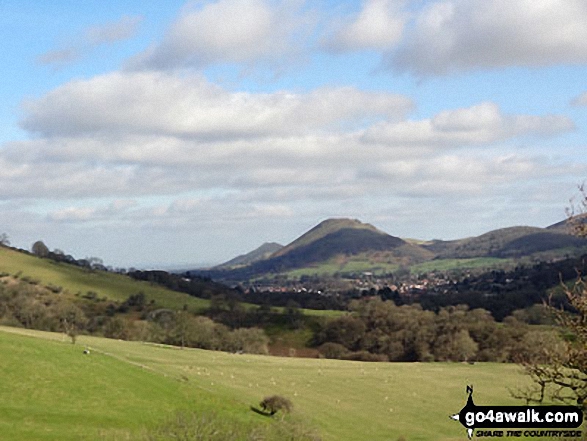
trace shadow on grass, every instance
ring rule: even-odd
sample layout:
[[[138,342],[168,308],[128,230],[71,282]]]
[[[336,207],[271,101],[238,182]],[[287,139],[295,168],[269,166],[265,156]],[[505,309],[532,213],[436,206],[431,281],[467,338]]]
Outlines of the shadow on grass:
[[[264,416],[269,417],[273,416],[273,414],[268,412],[266,412],[253,406],[250,406],[250,409],[254,412],[260,415]]]

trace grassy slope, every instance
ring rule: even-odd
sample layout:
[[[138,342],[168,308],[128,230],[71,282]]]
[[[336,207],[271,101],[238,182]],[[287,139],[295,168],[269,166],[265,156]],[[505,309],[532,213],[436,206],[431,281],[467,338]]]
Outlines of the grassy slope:
[[[357,229],[361,230],[362,229],[384,234],[371,225],[369,224],[365,224],[357,220],[347,219],[329,219],[322,222],[274,254],[274,256],[281,256],[293,250],[310,244],[328,235],[345,228]]]
[[[67,264],[57,263],[47,259],[42,259],[6,248],[0,246],[0,272],[5,272],[14,275],[20,273],[22,278],[26,276],[32,279],[39,280],[42,285],[47,285],[51,284],[60,286],[74,294],[78,292],[85,294],[89,291],[97,292],[99,298],[104,297],[112,300],[123,301],[131,295],[140,291],[144,292],[148,300],[154,300],[159,305],[174,309],[181,309],[185,303],[193,310],[197,310],[208,307],[209,301],[192,297],[144,282],[135,281],[123,275],[98,271],[92,272]]]
[[[122,433],[150,423],[156,424],[175,408],[196,407],[214,409],[244,422],[266,420],[247,409],[266,395],[277,393],[289,397],[294,403],[295,417],[318,429],[325,440],[394,440],[403,435],[409,440],[466,440],[463,427],[448,418],[449,414],[459,411],[465,403],[465,385],[474,383],[476,403],[481,404],[522,404],[509,397],[508,389],[526,381],[516,366],[500,364],[396,363],[371,364],[331,360],[303,359],[231,354],[198,350],[182,350],[145,344],[87,337],[81,337],[77,346],[62,342],[61,335],[0,327],[0,373],[3,380],[0,386],[0,429],[8,440],[56,440],[79,439],[85,434],[117,429]],[[90,356],[81,355],[81,345],[89,345],[93,350]],[[53,342],[13,335],[13,332],[36,336]]]
[[[440,259],[418,264],[410,268],[411,272],[415,274],[420,274],[435,271],[450,271],[460,269],[481,269],[486,270],[511,266],[513,266],[516,262],[512,259],[507,259],[487,257],[479,257],[481,258],[458,259]]]
[[[0,332],[0,378],[0,434],[3,441],[42,440],[92,440],[123,436],[138,431],[142,428],[171,417],[176,410],[191,407],[203,408],[221,406],[220,400],[209,393],[192,389],[186,390],[182,384],[174,379],[101,354],[83,355],[81,346],[60,342],[48,342],[44,340]],[[30,334],[43,335],[37,332],[23,331]],[[56,333],[50,336],[60,338]]]
[[[355,256],[341,263],[333,260],[310,267],[288,271],[286,274],[292,278],[298,278],[304,275],[334,275],[335,273],[350,274],[356,274],[364,272],[371,272],[377,275],[396,272],[400,267],[398,264],[383,262],[375,262],[367,256]],[[420,274],[435,271],[449,271],[463,269],[486,269],[503,268],[512,266],[516,263],[513,259],[507,259],[483,257],[481,258],[459,259],[437,259],[415,264],[410,266],[410,271],[414,274]]]
[[[0,272],[4,272],[14,275],[20,273],[20,277],[27,277],[38,280],[40,284],[61,286],[72,294],[79,292],[84,294],[90,291],[96,292],[99,298],[105,297],[117,301],[123,301],[131,295],[140,291],[144,292],[148,300],[155,300],[156,304],[171,309],[181,309],[186,303],[190,310],[196,312],[209,307],[209,301],[204,299],[196,298],[183,293],[177,292],[146,282],[137,281],[123,275],[99,271],[91,272],[71,265],[59,263],[18,252],[4,247],[0,247]],[[341,311],[303,310],[304,314],[318,316],[341,316]],[[256,305],[244,304],[249,308],[256,308]],[[285,308],[275,308],[280,311]]]

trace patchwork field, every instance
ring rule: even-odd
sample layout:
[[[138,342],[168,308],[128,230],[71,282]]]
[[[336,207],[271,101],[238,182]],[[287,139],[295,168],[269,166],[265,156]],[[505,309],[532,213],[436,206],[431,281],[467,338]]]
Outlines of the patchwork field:
[[[294,404],[293,420],[316,430],[324,440],[424,440],[465,440],[463,427],[448,418],[449,414],[459,411],[466,402],[465,385],[474,384],[475,399],[478,404],[522,404],[510,397],[508,389],[526,383],[517,366],[504,364],[418,363],[366,363],[332,360],[287,358],[233,354],[190,349],[180,349],[136,342],[127,342],[91,337],[81,337],[75,346],[60,334],[0,327],[0,431],[3,440],[19,440],[140,439],[142,431],[162,424],[178,411],[213,411],[224,418],[244,425],[272,424],[272,420],[250,410],[266,395],[279,394],[289,398]],[[91,355],[81,353],[86,346],[91,349]]]

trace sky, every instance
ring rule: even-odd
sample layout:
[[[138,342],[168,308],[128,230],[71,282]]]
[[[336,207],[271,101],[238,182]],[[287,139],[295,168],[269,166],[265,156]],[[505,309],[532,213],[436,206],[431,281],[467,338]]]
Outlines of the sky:
[[[346,217],[365,221],[394,236],[423,239],[456,239],[514,225],[546,226],[562,220],[587,176],[587,2],[583,0],[321,0],[75,1],[0,0],[0,230],[8,235],[13,246],[29,249],[36,239],[79,258],[96,256],[117,267],[181,266],[219,263],[271,241],[286,244],[326,218]]]

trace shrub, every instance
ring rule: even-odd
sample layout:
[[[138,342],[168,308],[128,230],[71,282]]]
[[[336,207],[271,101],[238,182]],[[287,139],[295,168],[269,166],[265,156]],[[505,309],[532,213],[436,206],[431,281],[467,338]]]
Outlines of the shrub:
[[[258,328],[240,328],[231,332],[228,338],[232,343],[233,352],[240,351],[247,353],[258,354],[268,354],[268,347],[269,339],[263,330]]]
[[[56,294],[61,293],[63,289],[61,286],[57,286],[52,284],[50,284],[45,287],[48,289],[48,290]]]
[[[28,276],[25,276],[21,277],[21,279],[22,281],[30,284],[31,285],[38,285],[40,282],[40,280]]]
[[[342,359],[350,353],[342,344],[330,342],[328,342],[321,345],[318,349],[319,353],[324,357],[330,359]]]
[[[284,397],[276,395],[264,398],[262,402],[261,400],[260,406],[264,411],[269,412],[272,416],[279,411],[281,411],[285,413],[289,413],[293,409],[293,405],[290,400]]]

